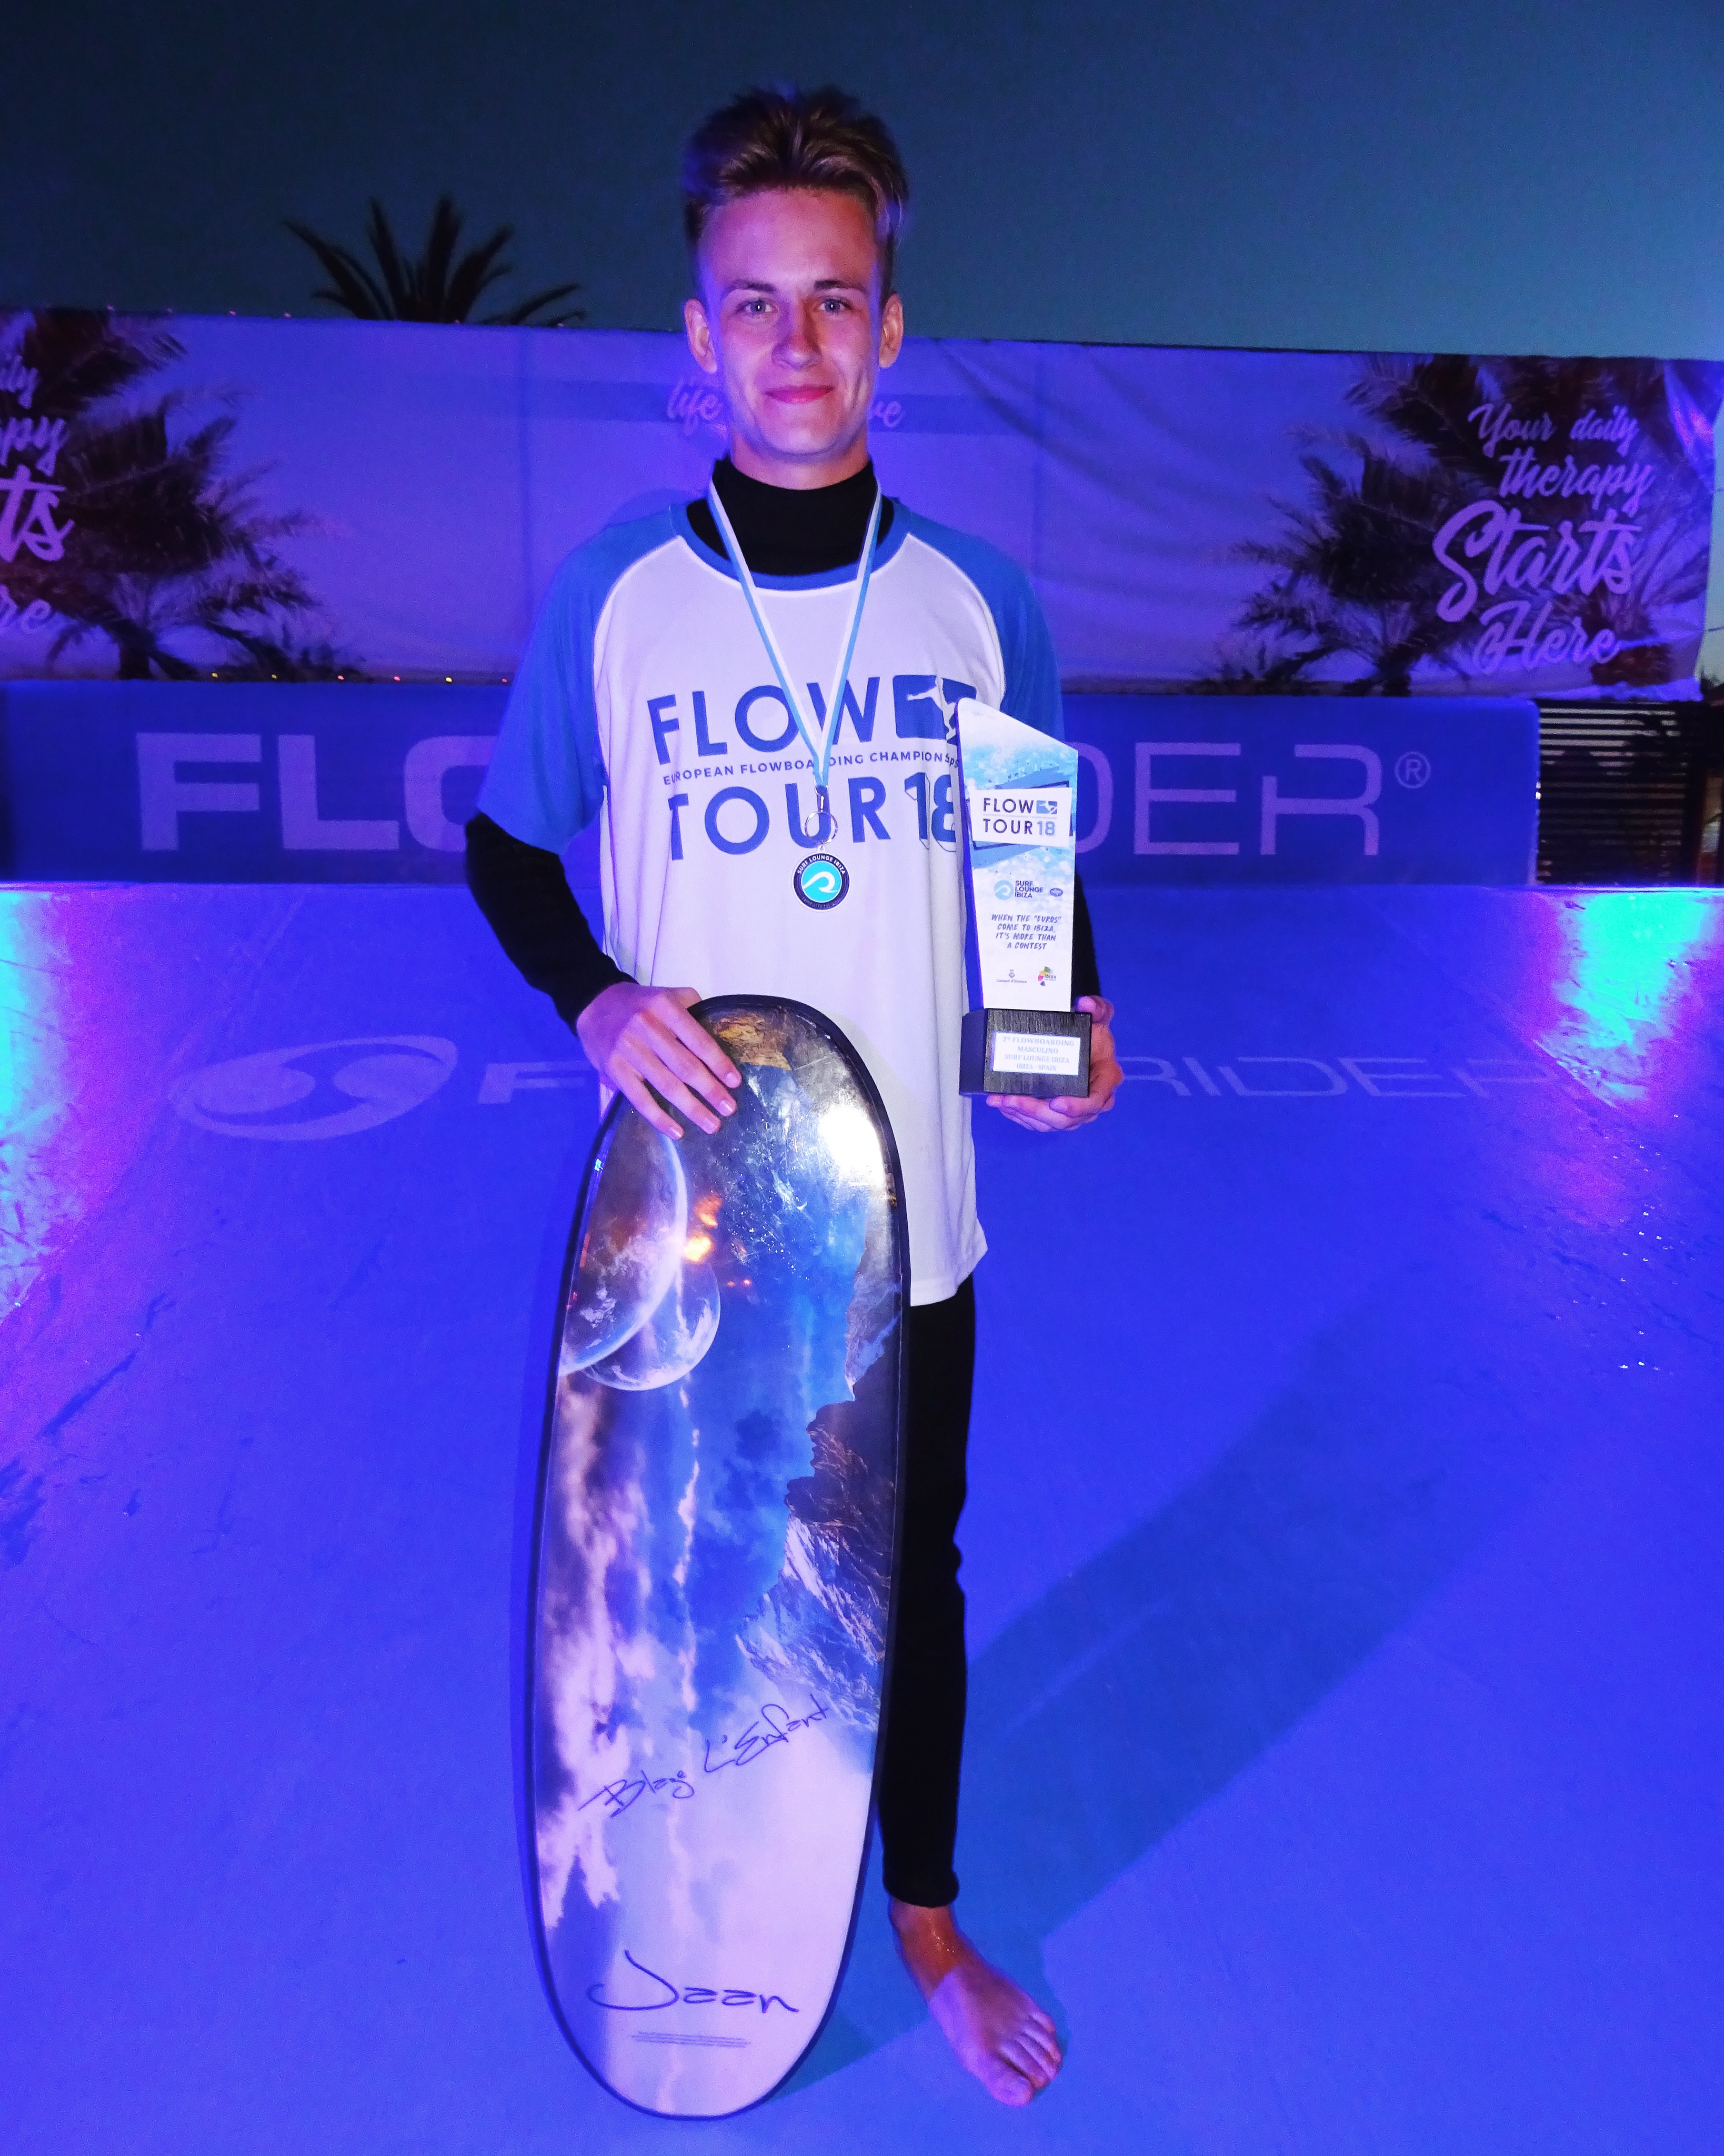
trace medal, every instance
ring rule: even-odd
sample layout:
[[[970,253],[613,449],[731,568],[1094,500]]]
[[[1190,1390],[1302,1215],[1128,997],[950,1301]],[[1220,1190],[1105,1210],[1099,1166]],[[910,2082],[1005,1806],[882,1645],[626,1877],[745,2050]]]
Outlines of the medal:
[[[813,911],[822,911],[832,909],[847,895],[851,880],[843,862],[833,855],[818,851],[805,857],[793,871],[793,887],[798,899]]]
[[[828,783],[831,756],[842,714],[842,705],[870,582],[883,500],[878,484],[859,563],[850,616],[841,648],[822,727],[818,738],[793,682],[753,579],[716,490],[710,482],[707,500],[797,732],[809,753],[814,773],[819,839],[824,843],[834,826],[829,808]],[[848,872],[829,855],[814,854],[798,866],[794,886],[803,901],[822,911],[839,902],[849,886]],[[829,887],[812,870],[814,863],[829,863],[839,870],[843,883],[824,896],[815,897],[803,889],[804,870],[824,892]]]

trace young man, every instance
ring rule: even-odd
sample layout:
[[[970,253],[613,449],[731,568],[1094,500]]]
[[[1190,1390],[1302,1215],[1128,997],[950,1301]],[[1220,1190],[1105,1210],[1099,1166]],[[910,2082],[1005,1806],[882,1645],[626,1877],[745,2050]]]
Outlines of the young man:
[[[896,1650],[879,1789],[885,1878],[902,1957],[962,2061],[1002,2102],[1024,2104],[1058,2071],[1061,2056],[1049,2018],[956,1928],[952,1862],[964,1707],[963,1599],[956,1575],[975,1335],[972,1271],[985,1246],[975,1215],[969,1106],[957,1091],[965,910],[952,708],[972,694],[1051,734],[1063,734],[1057,670],[1044,618],[1023,574],[988,547],[878,498],[867,434],[878,371],[897,358],[904,321],[891,271],[908,187],[886,129],[839,92],[747,94],[701,126],[685,157],[685,222],[695,289],[685,310],[690,349],[724,393],[730,439],[709,500],[602,533],[562,563],[540,613],[468,839],[469,883],[508,952],[572,1024],[602,1079],[672,1137],[687,1120],[715,1132],[741,1075],[689,1011],[701,997],[739,990],[787,995],[829,1013],[862,1054],[887,1106],[901,1158],[911,1257],[906,1483]],[[989,1102],[1029,1130],[1071,1132],[1111,1106],[1120,1075],[1080,889],[1074,982],[1094,1024],[1088,1099]],[[799,766],[795,685],[809,683],[817,747],[836,654],[854,636],[825,800]],[[605,947],[601,951],[572,901],[557,857],[581,827],[601,814]]]

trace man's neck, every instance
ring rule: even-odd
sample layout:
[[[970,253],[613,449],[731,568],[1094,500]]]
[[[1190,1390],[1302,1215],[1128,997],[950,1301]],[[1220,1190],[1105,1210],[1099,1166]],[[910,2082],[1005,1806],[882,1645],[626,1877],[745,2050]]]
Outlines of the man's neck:
[[[877,485],[871,466],[865,462],[842,480],[822,489],[790,489],[755,478],[725,459],[714,467],[713,481],[748,566],[757,575],[793,576],[827,573],[855,562],[859,556]],[[726,552],[709,506],[704,499],[689,505],[690,523],[699,542],[722,560]],[[892,526],[892,504],[883,502],[879,536],[883,541]]]
[[[778,456],[741,438],[733,428],[731,433],[728,452],[730,464],[740,473],[762,484],[791,491],[810,491],[839,484],[865,469],[870,461],[865,429],[854,441],[822,458],[808,460]]]

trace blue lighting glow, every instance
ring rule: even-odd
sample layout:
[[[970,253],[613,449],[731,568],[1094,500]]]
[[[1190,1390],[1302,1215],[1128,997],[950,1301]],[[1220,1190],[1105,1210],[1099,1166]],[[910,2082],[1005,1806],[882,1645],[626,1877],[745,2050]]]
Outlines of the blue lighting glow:
[[[48,901],[39,892],[0,893],[0,1313],[16,1306],[36,1276],[64,1209],[49,1157],[65,1103],[63,1036],[55,1021],[56,993],[64,975],[49,946]]]
[[[1694,980],[1694,968],[1719,933],[1720,900],[1715,893],[1678,888],[1656,891],[1607,891],[1575,896],[1563,906],[1562,916],[1568,964],[1568,977],[1556,984],[1565,1013],[1542,1038],[1541,1045],[1595,1096],[1618,1103],[1643,1101],[1657,1072],[1660,1050],[1681,1030]]]

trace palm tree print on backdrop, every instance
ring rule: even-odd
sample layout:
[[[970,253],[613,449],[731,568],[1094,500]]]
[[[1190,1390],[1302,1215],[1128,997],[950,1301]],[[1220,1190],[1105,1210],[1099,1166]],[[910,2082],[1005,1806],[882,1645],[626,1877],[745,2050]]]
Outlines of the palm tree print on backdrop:
[[[1686,674],[1696,623],[1689,618],[1706,585],[1711,479],[1711,418],[1718,402],[1717,369],[1652,361],[1438,357],[1364,357],[1346,397],[1366,424],[1357,430],[1300,429],[1310,494],[1305,502],[1275,501],[1282,527],[1271,539],[1242,542],[1234,554],[1273,572],[1239,610],[1234,638],[1198,687],[1289,690],[1336,686],[1361,693],[1408,694],[1417,674],[1507,683],[1549,666],[1600,687],[1650,685]],[[1486,537],[1494,502],[1546,528],[1543,550],[1554,571],[1536,586],[1485,588],[1489,552],[1467,553],[1468,537]],[[1651,467],[1641,485],[1617,499],[1514,492],[1516,452],[1544,467],[1573,454],[1579,467],[1626,462]],[[1620,413],[1633,429],[1625,453],[1613,440],[1572,436],[1575,424]],[[1493,434],[1493,411],[1533,432]],[[1585,532],[1587,520],[1614,513],[1616,531]],[[1462,523],[1439,559],[1436,543],[1459,518]],[[1470,598],[1455,559],[1480,587]]]
[[[286,228],[316,254],[331,283],[312,293],[357,319],[467,324],[484,293],[512,273],[513,265],[498,259],[514,236],[514,226],[502,225],[481,244],[456,256],[464,218],[447,193],[436,203],[424,248],[414,259],[404,257],[385,211],[372,198],[367,236],[377,266],[375,274],[351,249],[324,238],[301,223],[286,219]],[[511,308],[478,318],[485,325],[562,326],[585,318],[580,308],[546,312],[581,290],[572,282],[543,290]]]
[[[258,474],[228,470],[234,413],[198,420],[178,393],[135,403],[128,395],[151,374],[184,357],[179,341],[156,325],[84,311],[54,310],[0,322],[0,347],[34,381],[30,410],[54,444],[50,471],[38,449],[28,483],[52,482],[54,541],[20,545],[0,571],[16,609],[47,608],[58,623],[49,660],[95,637],[112,644],[119,679],[307,679],[357,675],[327,644],[305,639],[303,619],[316,611],[311,593],[278,549],[305,524],[302,517],[263,514],[252,492]],[[20,465],[5,480],[18,487]]]

